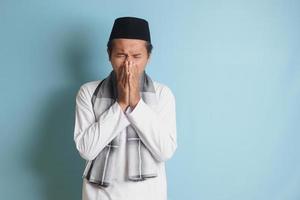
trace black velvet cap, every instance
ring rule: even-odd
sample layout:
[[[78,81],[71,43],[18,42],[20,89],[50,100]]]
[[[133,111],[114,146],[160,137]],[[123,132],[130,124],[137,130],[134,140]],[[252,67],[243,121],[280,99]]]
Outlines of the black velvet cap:
[[[139,39],[147,41],[151,44],[151,40],[149,27],[148,23],[145,19],[133,17],[122,17],[115,19],[112,30],[109,39],[110,42],[113,39],[121,38],[132,39]]]

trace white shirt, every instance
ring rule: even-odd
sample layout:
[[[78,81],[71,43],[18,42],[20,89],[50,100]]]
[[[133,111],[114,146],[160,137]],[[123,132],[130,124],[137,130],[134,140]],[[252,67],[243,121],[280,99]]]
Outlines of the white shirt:
[[[100,82],[100,80],[88,82],[82,85],[77,93],[76,100],[76,111],[75,118],[74,139],[75,143],[81,157],[86,160],[86,166],[83,174],[87,172],[88,167],[91,162],[105,146],[118,134],[120,134],[120,145],[116,161],[117,170],[109,187],[103,189],[91,184],[84,178],[82,188],[82,200],[167,200],[167,182],[165,168],[165,161],[171,158],[177,147],[176,124],[176,119],[175,98],[169,87],[161,83],[154,81],[153,82],[158,100],[158,106],[150,106],[141,99],[133,110],[129,107],[124,113],[116,100],[99,118],[99,121],[96,121],[92,106],[91,99],[94,91]],[[138,134],[142,141],[159,163],[158,168],[158,176],[154,178],[149,178],[144,181],[134,182],[126,180],[126,133],[127,135],[126,127],[132,123],[139,129]]]

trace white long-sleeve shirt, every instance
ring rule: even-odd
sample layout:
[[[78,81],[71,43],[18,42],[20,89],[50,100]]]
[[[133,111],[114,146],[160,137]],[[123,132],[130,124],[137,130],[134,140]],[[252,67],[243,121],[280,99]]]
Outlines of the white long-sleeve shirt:
[[[91,184],[84,178],[82,188],[82,200],[167,200],[167,182],[165,168],[165,161],[172,157],[177,147],[176,120],[175,98],[169,87],[161,83],[153,81],[159,103],[155,106],[150,106],[144,102],[142,97],[133,110],[129,106],[124,113],[116,100],[106,111],[99,116],[99,120],[97,121],[94,114],[91,101],[92,94],[100,82],[100,80],[88,82],[82,85],[77,93],[76,100],[75,125],[74,132],[74,141],[81,157],[86,160],[85,174],[91,162],[106,145],[120,133],[120,145],[115,162],[116,172],[113,176],[113,180],[109,187],[103,189]],[[126,166],[126,142],[127,126],[131,124],[138,130],[138,134],[142,141],[158,162],[158,176],[154,178],[149,178],[144,181],[134,182],[126,180],[127,173]]]

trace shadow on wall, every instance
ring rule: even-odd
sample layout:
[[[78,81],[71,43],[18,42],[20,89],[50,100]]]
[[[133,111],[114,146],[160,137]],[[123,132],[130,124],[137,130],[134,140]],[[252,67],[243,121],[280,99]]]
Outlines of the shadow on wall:
[[[44,108],[41,112],[40,120],[37,122],[35,135],[39,137],[38,141],[32,152],[30,158],[33,154],[33,160],[30,161],[33,169],[43,181],[44,185],[44,200],[60,200],[58,199],[68,200],[81,199],[82,181],[81,177],[84,169],[85,160],[81,158],[75,146],[73,135],[75,119],[75,98],[80,85],[88,80],[88,67],[89,52],[91,52],[91,45],[83,41],[91,41],[84,32],[75,31],[74,33],[68,34],[60,46],[64,50],[59,52],[63,52],[63,56],[56,55],[62,59],[63,65],[70,77],[71,83],[55,92],[51,92],[46,98]],[[99,77],[104,74],[104,70],[101,66]],[[102,55],[101,59],[107,55]]]

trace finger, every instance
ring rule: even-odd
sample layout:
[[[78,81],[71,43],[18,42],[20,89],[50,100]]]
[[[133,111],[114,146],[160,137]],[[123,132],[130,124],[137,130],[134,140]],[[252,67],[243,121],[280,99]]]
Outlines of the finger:
[[[136,65],[133,61],[132,63],[132,72],[135,73],[136,71]]]
[[[120,67],[117,71],[117,80],[120,81],[122,77],[122,67]]]
[[[126,66],[124,69],[124,86],[125,88],[128,81],[127,78],[128,80],[128,75],[126,71],[127,71],[126,67],[127,68]]]
[[[125,87],[128,82],[128,62],[126,61],[124,72],[125,80],[124,85]]]
[[[130,79],[130,61],[128,61],[127,70],[127,83],[129,87]]]
[[[128,74],[129,64],[128,60],[127,62],[126,60],[126,74]]]
[[[137,65],[135,63],[134,65],[135,72],[138,76],[139,71]]]
[[[130,72],[131,65],[131,61],[128,61],[127,64],[127,74],[131,73]]]
[[[124,87],[125,83],[125,69],[124,68],[126,67],[122,66],[122,70],[121,68],[122,72],[121,75],[122,73],[120,81],[123,87]]]
[[[129,82],[130,74],[127,74],[126,77],[126,88],[129,87]]]
[[[129,89],[131,86],[131,74],[130,73],[128,75],[127,82]]]
[[[133,68],[132,67],[132,65],[133,61],[130,61],[129,65],[129,69]]]
[[[133,62],[131,60],[130,65],[130,69],[129,70],[131,74],[134,72],[133,69],[134,71],[133,66]]]
[[[132,64],[131,71],[131,76],[133,80],[136,76],[136,67],[133,65]]]

